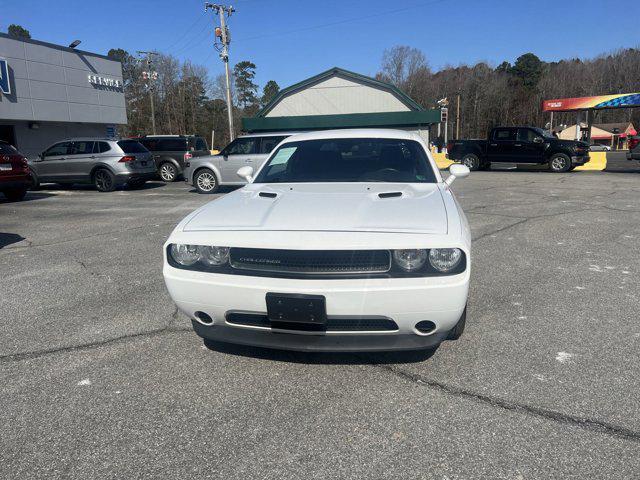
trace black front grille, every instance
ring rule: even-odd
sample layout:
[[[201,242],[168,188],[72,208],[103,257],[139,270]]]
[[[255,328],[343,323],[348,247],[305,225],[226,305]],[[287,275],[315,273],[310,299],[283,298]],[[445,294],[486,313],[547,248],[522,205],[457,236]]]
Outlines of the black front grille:
[[[398,330],[398,326],[393,320],[383,317],[328,317],[326,325],[326,331],[343,331],[347,332],[362,331],[393,331]],[[256,313],[234,312],[228,312],[226,315],[227,322],[234,325],[253,326],[271,328],[272,324],[267,315]],[[316,325],[311,325],[302,323],[298,324],[289,323],[286,329],[306,331],[317,330]]]
[[[230,252],[230,265],[235,269],[259,271],[317,275],[334,275],[360,273],[384,273],[389,271],[391,265],[390,254],[388,250],[286,250],[242,248],[232,248]]]

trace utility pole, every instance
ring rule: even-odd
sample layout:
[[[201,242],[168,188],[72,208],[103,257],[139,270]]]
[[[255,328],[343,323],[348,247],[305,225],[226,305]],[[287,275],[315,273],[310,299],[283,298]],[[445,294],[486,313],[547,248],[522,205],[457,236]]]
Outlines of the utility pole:
[[[460,96],[461,98],[460,92],[458,92],[457,97],[457,101],[456,122],[456,140],[460,139],[459,135],[460,123]]]
[[[157,52],[149,51],[139,51],[136,53],[146,55],[146,65],[147,70],[142,72],[142,77],[145,81],[147,87],[149,91],[151,112],[152,130],[153,135],[156,135],[155,112],[154,101],[153,88],[154,84],[158,77],[158,73],[152,70],[152,62],[153,64],[152,56],[157,54]]]
[[[226,99],[228,115],[230,142],[234,140],[233,108],[231,94],[230,76],[228,55],[230,40],[230,34],[226,24],[225,14],[230,17],[235,10],[232,6],[226,6],[218,4],[207,3],[205,5],[205,11],[212,9],[219,15],[220,23],[220,27],[215,27],[215,37],[220,39],[221,46],[220,51],[220,57],[225,65],[226,89]]]

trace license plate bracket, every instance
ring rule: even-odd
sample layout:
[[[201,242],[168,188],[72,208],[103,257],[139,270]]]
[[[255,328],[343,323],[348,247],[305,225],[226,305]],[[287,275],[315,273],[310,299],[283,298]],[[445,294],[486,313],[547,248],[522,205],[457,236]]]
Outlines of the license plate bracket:
[[[324,296],[320,295],[293,294],[285,293],[276,293],[268,292],[266,296],[267,314],[273,328],[294,329],[317,331],[326,330],[326,300]]]

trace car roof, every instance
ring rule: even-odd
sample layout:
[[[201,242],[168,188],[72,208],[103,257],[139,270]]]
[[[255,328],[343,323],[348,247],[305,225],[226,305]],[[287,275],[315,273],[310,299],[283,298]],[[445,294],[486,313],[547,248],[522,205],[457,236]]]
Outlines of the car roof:
[[[115,142],[123,140],[136,140],[134,139],[117,138],[109,137],[70,137],[72,138],[67,138],[56,141],[55,143],[58,143],[68,141],[110,141]]]
[[[375,129],[371,129],[339,129],[318,131],[299,133],[288,138],[284,141],[287,142],[313,140],[328,139],[357,138],[380,138],[410,140],[416,140],[417,136],[413,133],[408,131],[395,129],[387,129],[381,128]]]
[[[261,133],[250,133],[242,135],[241,134],[238,138],[264,137],[277,136],[277,137],[284,136],[290,136],[301,133],[302,132],[265,132]]]

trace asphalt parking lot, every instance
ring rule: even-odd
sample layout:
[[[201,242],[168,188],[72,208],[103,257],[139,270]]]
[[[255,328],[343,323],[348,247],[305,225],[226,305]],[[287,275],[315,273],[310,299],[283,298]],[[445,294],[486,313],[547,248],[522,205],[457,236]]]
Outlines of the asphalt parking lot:
[[[161,246],[176,223],[189,212],[213,198],[192,192],[182,184],[151,184],[143,190],[99,193],[89,188],[52,188],[30,193],[25,202],[10,204],[0,200],[0,289],[3,309],[0,330],[1,478],[450,478],[637,478],[640,467],[640,254],[640,173],[625,171],[563,173],[510,171],[477,172],[453,185],[472,225],[474,260],[467,330],[458,342],[445,342],[434,354],[305,354],[220,345],[211,351],[192,333],[189,320],[177,312],[164,287],[161,272]]]

